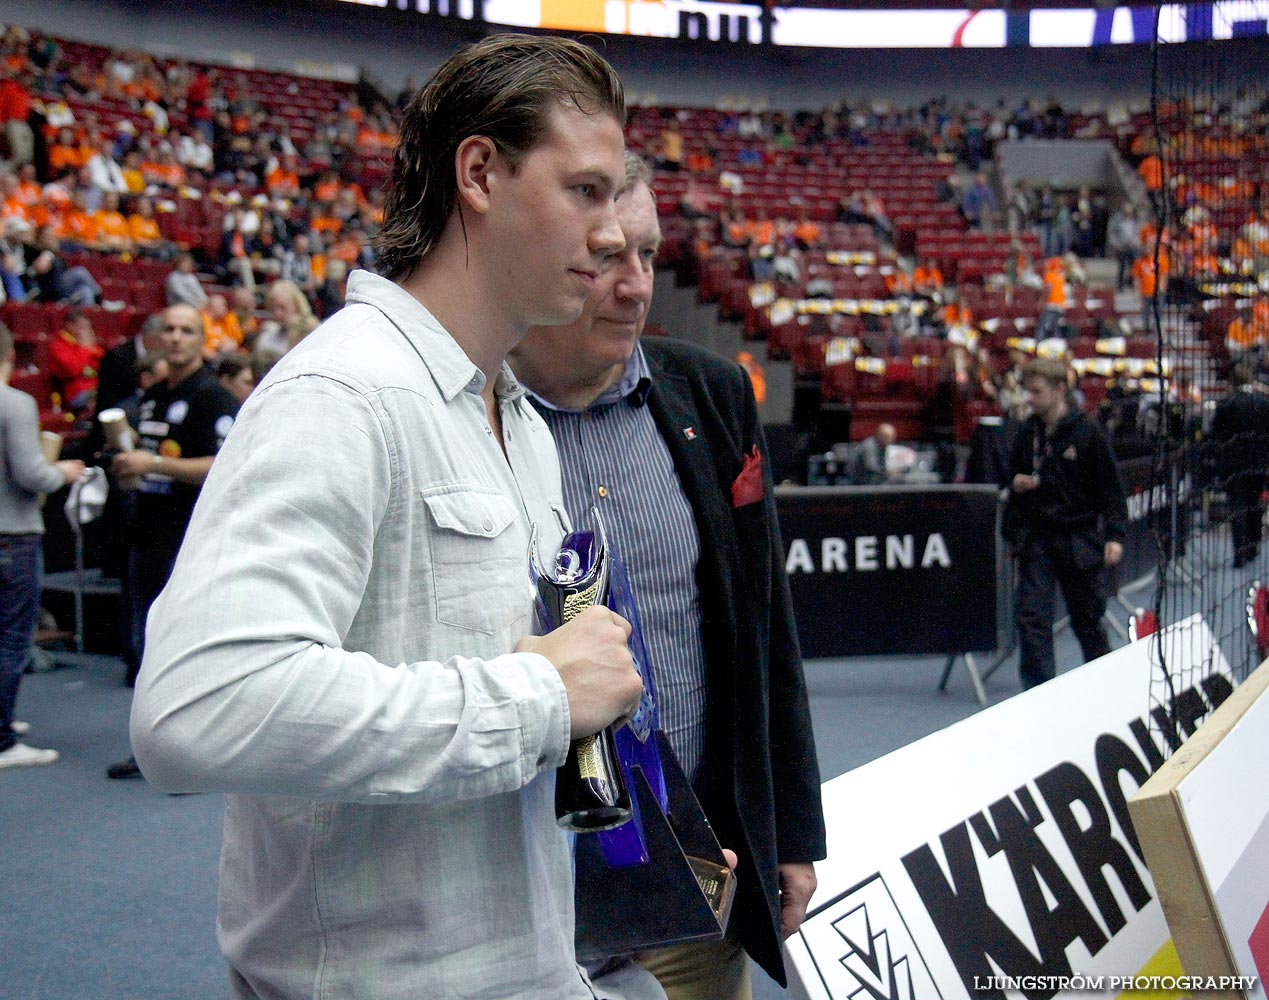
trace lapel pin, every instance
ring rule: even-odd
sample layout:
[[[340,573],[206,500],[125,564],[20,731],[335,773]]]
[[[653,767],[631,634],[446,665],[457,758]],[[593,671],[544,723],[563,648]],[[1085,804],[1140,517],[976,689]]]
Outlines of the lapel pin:
[[[687,440],[691,441],[696,439],[696,433],[693,427],[690,426],[683,428],[683,432]]]

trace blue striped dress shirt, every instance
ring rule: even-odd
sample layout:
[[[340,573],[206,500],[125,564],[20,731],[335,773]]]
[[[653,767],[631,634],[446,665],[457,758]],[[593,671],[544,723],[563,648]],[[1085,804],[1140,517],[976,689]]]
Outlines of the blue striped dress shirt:
[[[661,725],[689,781],[694,780],[704,749],[706,689],[706,669],[696,571],[701,549],[693,514],[675,471],[672,458],[645,403],[652,379],[642,349],[636,349],[620,379],[584,410],[559,408],[530,392],[530,398],[551,430],[560,456],[565,504],[575,529],[590,527],[590,509],[597,506],[624,562],[635,593],[655,685]]]

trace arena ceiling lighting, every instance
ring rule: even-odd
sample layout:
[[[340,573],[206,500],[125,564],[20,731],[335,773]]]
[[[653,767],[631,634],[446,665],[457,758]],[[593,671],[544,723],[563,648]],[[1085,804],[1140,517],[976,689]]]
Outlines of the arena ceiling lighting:
[[[1102,6],[1083,9],[1030,7],[1006,10],[985,5],[980,9],[829,9],[809,5],[712,2],[705,0],[374,0],[344,0],[366,6],[412,10],[515,27],[610,33],[646,37],[699,39],[732,43],[835,48],[1079,47],[1150,42],[1154,33],[1154,6]],[[1230,0],[1226,2],[1164,5],[1160,22],[1161,41],[1176,42],[1243,37],[1265,37],[1269,32],[1269,0]]]

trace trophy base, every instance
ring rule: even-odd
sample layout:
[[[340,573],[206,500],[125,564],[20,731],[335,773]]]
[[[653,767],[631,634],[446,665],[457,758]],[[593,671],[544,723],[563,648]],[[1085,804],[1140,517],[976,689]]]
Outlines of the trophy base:
[[[586,962],[689,941],[722,939],[727,926],[737,884],[734,872],[726,865],[722,851],[662,732],[654,733],[660,748],[672,820],[663,814],[641,768],[636,767],[630,793],[637,796],[650,862],[616,869],[608,865],[596,838],[578,837],[575,846],[575,870],[576,950],[579,961]]]
[[[557,822],[560,827],[575,832],[599,832],[615,828],[631,819],[633,813],[630,809],[617,806],[601,806],[570,812],[558,817]]]
[[[718,921],[725,924],[735,886],[735,875],[727,866],[720,866],[717,862],[688,855],[686,859],[701,891]]]

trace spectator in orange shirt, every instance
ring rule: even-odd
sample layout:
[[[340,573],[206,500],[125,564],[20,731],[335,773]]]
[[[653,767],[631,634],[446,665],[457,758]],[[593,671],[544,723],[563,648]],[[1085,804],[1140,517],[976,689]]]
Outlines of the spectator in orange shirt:
[[[1144,183],[1147,190],[1152,196],[1161,192],[1163,185],[1163,166],[1162,161],[1156,153],[1149,153],[1140,163],[1137,168],[1138,173]]]
[[[720,233],[723,244],[735,248],[747,248],[752,232],[753,223],[747,219],[742,208],[734,200],[730,205],[724,206],[720,213]]]
[[[42,187],[40,198],[33,207],[32,214],[37,225],[51,224],[52,219],[59,215],[70,207],[71,193],[76,187],[76,168],[67,168]]]
[[[163,257],[168,255],[168,246],[162,237],[154,212],[153,202],[148,198],[138,198],[135,203],[133,212],[128,218],[129,233],[136,249],[140,252]]]
[[[1269,341],[1269,299],[1259,298],[1252,307],[1252,324],[1262,340]]]
[[[333,237],[339,234],[343,226],[342,220],[335,214],[334,203],[320,203],[315,207],[310,223],[311,232],[320,235],[328,232]]]
[[[1269,225],[1264,218],[1258,217],[1254,211],[1249,213],[1245,224],[1240,228],[1239,235],[1251,251],[1247,256],[1264,257],[1269,256]]]
[[[155,158],[141,162],[140,171],[144,181],[148,184],[174,191],[184,185],[186,177],[185,170],[177,161],[170,147],[165,143],[160,146]]]
[[[915,291],[913,278],[903,266],[898,266],[890,273],[885,275],[883,280],[891,297],[896,298],[911,297]]]
[[[740,351],[736,357],[736,362],[749,376],[757,405],[761,407],[765,400],[766,384],[764,367],[756,360],[750,351]]]
[[[85,165],[87,159],[76,139],[73,129],[66,127],[60,129],[55,141],[47,147],[47,158],[49,173],[55,177],[69,170],[76,170]]]
[[[90,321],[83,311],[76,309],[68,313],[63,327],[49,345],[50,372],[64,402],[72,411],[79,412],[85,409],[92,403],[98,383],[98,372],[103,350],[98,344]]]
[[[1214,244],[1218,238],[1218,230],[1205,211],[1201,214],[1196,214],[1194,221],[1188,227],[1188,234],[1195,243],[1206,244]]]
[[[16,219],[19,223],[32,224],[31,216],[26,205],[18,194],[18,180],[15,174],[7,173],[0,174],[0,217],[7,219]]]
[[[97,227],[92,215],[87,212],[84,205],[84,194],[77,190],[72,194],[71,203],[54,227],[54,233],[71,250],[78,248],[97,249]]]
[[[276,168],[268,174],[264,185],[271,197],[296,198],[300,196],[300,185],[296,157],[291,154],[285,154]]]
[[[693,150],[688,152],[685,163],[689,172],[694,173],[709,173],[713,171],[715,163],[711,151]]]
[[[1236,362],[1244,360],[1254,365],[1261,363],[1269,349],[1269,302],[1261,302],[1255,307],[1265,306],[1265,310],[1257,317],[1255,309],[1249,313],[1246,309],[1231,321],[1227,329],[1226,346],[1232,360]]]
[[[1062,315],[1067,305],[1067,282],[1063,260],[1059,257],[1050,257],[1046,261],[1042,277],[1045,289],[1045,299],[1037,322],[1036,339],[1042,339],[1057,336],[1061,328]]]
[[[1245,273],[1253,269],[1255,255],[1249,242],[1244,237],[1238,236],[1232,243],[1230,251],[1230,257],[1236,269]]]
[[[1220,270],[1220,260],[1213,250],[1213,244],[1202,244],[1196,248],[1192,262],[1192,269],[1201,276],[1207,278],[1217,275]]]
[[[1148,329],[1153,329],[1154,311],[1151,304],[1157,294],[1166,294],[1168,275],[1168,253],[1161,247],[1158,254],[1160,267],[1157,272],[1154,254],[1147,251],[1135,261],[1132,270],[1133,276],[1142,305],[1142,316],[1146,323]]]
[[[133,249],[133,242],[127,220],[119,209],[119,195],[113,192],[107,192],[103,197],[102,205],[93,216],[96,227],[98,244],[104,249],[117,253],[130,253]]]
[[[209,360],[219,354],[234,352],[240,348],[243,340],[243,332],[240,328],[236,314],[230,310],[228,302],[223,294],[210,295],[203,313],[205,339],[204,354]]]
[[[359,228],[351,227],[345,231],[331,246],[327,254],[330,259],[342,261],[350,269],[366,266],[363,257],[367,247],[365,235]]]
[[[1045,289],[1045,305],[1059,307],[1064,307],[1067,303],[1067,286],[1065,265],[1062,257],[1051,257],[1046,260],[1042,278]]]
[[[948,333],[957,327],[967,327],[973,325],[973,312],[965,302],[951,301],[942,310],[943,323]]]
[[[1197,244],[1194,249],[1190,264],[1190,273],[1187,277],[1194,289],[1195,296],[1194,301],[1198,301],[1198,297],[1202,294],[1201,285],[1218,277],[1220,270],[1220,261],[1214,251],[1214,244],[1203,241]]]
[[[359,151],[373,155],[393,148],[396,142],[397,136],[393,127],[389,123],[377,121],[366,124],[357,129],[356,144]]]
[[[776,240],[776,224],[770,219],[766,209],[761,207],[757,209],[756,217],[752,224],[750,235],[750,241],[758,247],[773,246]]]
[[[934,260],[926,260],[917,266],[913,273],[913,288],[916,294],[936,299],[940,296],[944,288],[944,279],[940,269]]]
[[[1160,232],[1154,221],[1147,221],[1140,227],[1139,244],[1144,253],[1153,254],[1155,244],[1159,237]],[[1162,237],[1162,243],[1166,248],[1170,238],[1169,234],[1165,231]]]
[[[313,199],[318,203],[333,203],[338,197],[342,189],[337,173],[333,170],[327,170],[319,178],[313,189]]]
[[[808,208],[799,209],[797,223],[793,230],[794,241],[800,249],[804,251],[821,245],[821,233],[819,225],[811,219]]]
[[[244,342],[249,341],[257,333],[259,326],[259,321],[255,314],[257,306],[255,292],[251,289],[239,286],[231,290],[232,311],[236,318]]]

